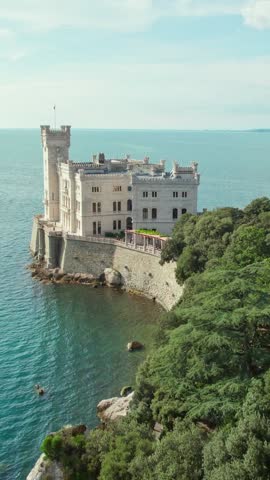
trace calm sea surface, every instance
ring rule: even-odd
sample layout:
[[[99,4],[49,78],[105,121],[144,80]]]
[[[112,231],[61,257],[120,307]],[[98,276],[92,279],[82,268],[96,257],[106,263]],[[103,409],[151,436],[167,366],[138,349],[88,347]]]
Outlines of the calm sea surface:
[[[24,479],[39,454],[39,446],[46,433],[59,428],[64,424],[84,422],[91,426],[96,424],[95,408],[100,399],[118,394],[122,385],[134,382],[136,368],[150,348],[157,321],[162,313],[159,307],[144,299],[106,289],[91,289],[84,286],[45,286],[32,279],[25,267],[30,261],[28,246],[30,241],[32,218],[34,214],[42,212],[42,161],[39,130],[0,130],[0,391],[0,480]],[[152,161],[166,159],[169,170],[172,160],[179,160],[182,165],[194,160],[198,162],[201,175],[201,186],[199,192],[199,209],[229,205],[242,207],[256,197],[270,194],[270,132],[209,132],[72,130],[71,159],[87,161],[93,153],[101,151],[110,156],[117,156],[129,153],[134,157],[150,156]],[[125,347],[128,340],[135,337],[147,344],[146,353],[127,354]],[[33,388],[34,383],[41,383],[47,389],[44,398],[37,398]]]

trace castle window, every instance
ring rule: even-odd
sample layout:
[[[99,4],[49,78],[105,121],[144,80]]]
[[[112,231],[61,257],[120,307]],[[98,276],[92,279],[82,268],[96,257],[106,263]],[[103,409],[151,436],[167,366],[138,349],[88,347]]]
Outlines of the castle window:
[[[187,198],[187,192],[182,192],[182,198]]]
[[[122,187],[120,186],[113,186],[113,192],[121,192],[122,191]]]
[[[157,198],[157,192],[156,191],[152,191],[152,196],[153,198]]]
[[[97,212],[100,213],[101,213],[101,202],[98,202],[97,205]]]
[[[101,187],[95,186],[92,187],[92,191],[93,193],[97,193],[101,192]]]
[[[116,220],[113,220],[113,230],[116,230],[117,226],[117,224]]]
[[[147,208],[143,208],[142,214],[143,212],[143,218],[144,220],[148,219],[148,209]]]
[[[175,207],[172,211],[172,217],[174,220],[178,218],[178,209],[176,208]]]
[[[118,229],[121,230],[121,220],[118,220]]]
[[[148,198],[148,193],[149,192],[145,191],[143,193],[143,198]]]
[[[97,231],[97,226],[96,222],[93,222],[93,235],[96,235]]]
[[[101,232],[101,221],[98,221],[98,233],[100,236]]]
[[[156,208],[152,208],[152,219],[156,219],[157,217],[157,209]]]
[[[116,209],[116,201],[114,201],[113,204],[113,210],[115,213]]]
[[[96,213],[96,203],[92,203],[92,212],[95,213]]]
[[[118,204],[118,211],[121,211],[121,201],[119,201]]]
[[[130,199],[128,200],[127,201],[127,211],[132,211],[132,200]]]
[[[126,220],[126,229],[128,230],[132,230],[133,224],[131,216],[130,218],[129,216]]]
[[[178,192],[173,192],[173,198],[178,198]]]
[[[52,201],[56,200],[55,199],[54,192],[52,192]]]
[[[187,213],[187,209],[185,208],[182,209],[182,214],[183,214]]]
[[[128,186],[127,190],[130,191],[132,191],[132,186]]]

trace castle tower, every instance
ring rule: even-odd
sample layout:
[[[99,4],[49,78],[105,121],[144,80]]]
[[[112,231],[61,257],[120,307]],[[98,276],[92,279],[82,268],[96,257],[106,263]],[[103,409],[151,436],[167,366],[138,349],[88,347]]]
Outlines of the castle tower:
[[[70,136],[70,126],[61,126],[61,128],[56,130],[51,130],[50,126],[42,125],[41,128],[41,135],[43,150],[44,176],[44,219],[55,222],[59,221],[59,187],[58,166],[58,162],[68,162],[69,158]]]

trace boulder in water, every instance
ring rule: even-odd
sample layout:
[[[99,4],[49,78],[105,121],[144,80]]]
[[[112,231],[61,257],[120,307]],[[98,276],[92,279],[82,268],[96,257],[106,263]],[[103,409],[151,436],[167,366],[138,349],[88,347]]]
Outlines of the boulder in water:
[[[143,344],[139,343],[141,342],[136,341],[132,341],[128,343],[127,346],[128,351],[139,350],[143,348]]]
[[[121,286],[123,282],[122,276],[120,272],[111,268],[106,268],[104,271],[105,280],[107,285],[110,286]]]

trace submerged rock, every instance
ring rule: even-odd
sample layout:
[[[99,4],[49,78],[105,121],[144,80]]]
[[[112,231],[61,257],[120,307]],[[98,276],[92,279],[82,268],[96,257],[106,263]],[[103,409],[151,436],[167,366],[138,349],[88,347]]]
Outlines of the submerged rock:
[[[128,395],[124,397],[114,397],[109,399],[103,400],[97,405],[97,413],[100,419],[105,422],[113,421],[126,416],[129,410],[131,402],[133,398],[134,392],[133,392]]]
[[[121,286],[123,282],[122,276],[120,272],[111,268],[106,268],[104,271],[105,280],[108,286]]]

